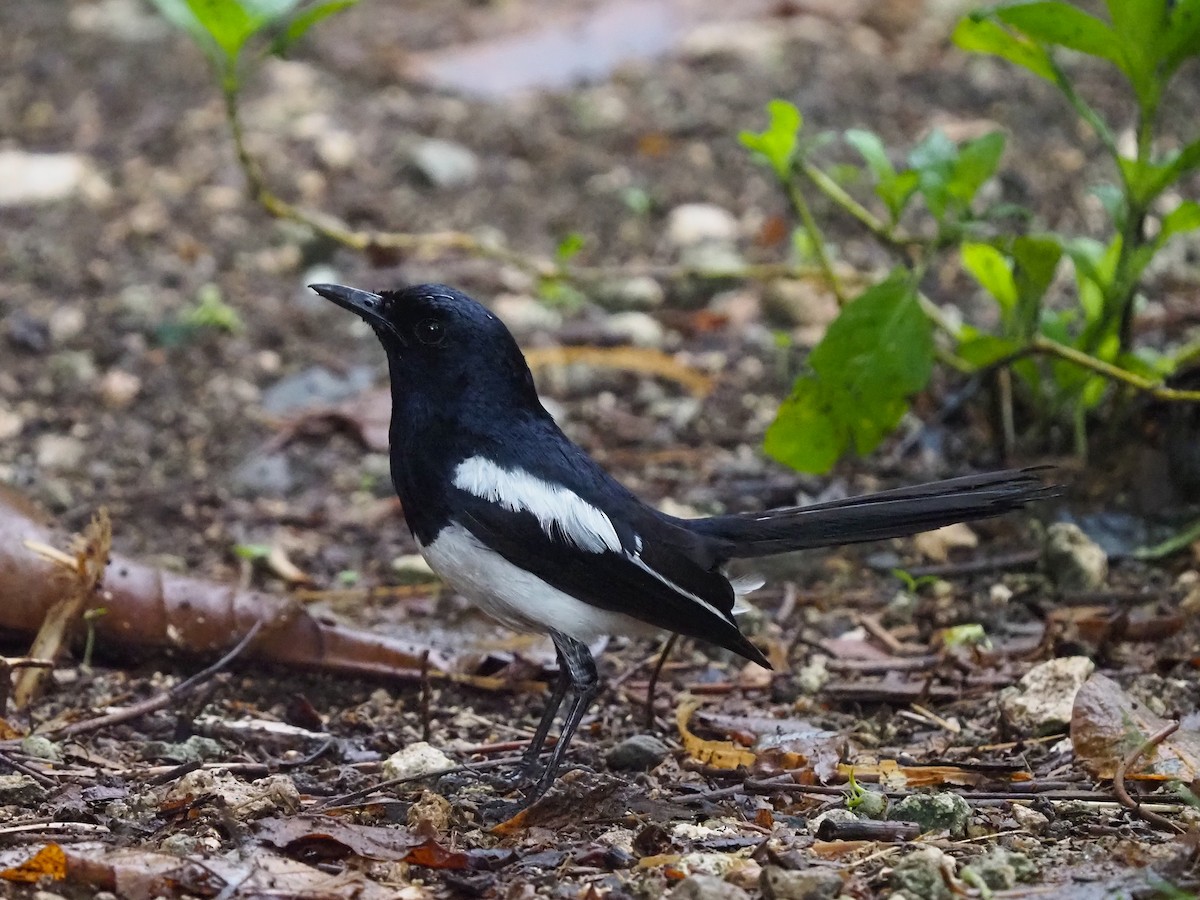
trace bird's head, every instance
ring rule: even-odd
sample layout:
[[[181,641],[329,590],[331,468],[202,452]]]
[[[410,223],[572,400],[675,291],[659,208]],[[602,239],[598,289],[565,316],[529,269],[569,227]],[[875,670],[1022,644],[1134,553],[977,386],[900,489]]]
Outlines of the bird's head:
[[[377,293],[340,285],[316,284],[309,286],[320,295],[360,316],[372,327],[388,354],[394,393],[427,392],[446,404],[462,400],[490,403],[538,403],[531,375],[516,341],[500,319],[466,294],[442,284],[425,284]]]

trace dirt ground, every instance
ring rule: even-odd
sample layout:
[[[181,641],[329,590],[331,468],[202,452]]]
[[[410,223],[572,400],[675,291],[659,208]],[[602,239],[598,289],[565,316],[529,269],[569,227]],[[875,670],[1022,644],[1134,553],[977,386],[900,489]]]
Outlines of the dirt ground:
[[[1171,749],[1176,781],[1192,781],[1200,764],[1197,575],[1189,553],[1155,566],[1115,559],[1105,586],[1058,588],[1036,565],[1045,521],[1125,508],[1123,491],[1076,489],[1031,513],[973,526],[970,546],[948,546],[907,541],[767,561],[748,627],[780,663],[773,675],[687,641],[674,651],[645,722],[654,647],[614,639],[601,658],[609,689],[572,748],[579,769],[520,825],[494,831],[521,799],[486,778],[530,736],[544,700],[527,682],[548,677],[549,645],[507,636],[422,579],[378,442],[362,439],[360,418],[324,414],[386,377],[380,348],[359,322],[306,291],[314,279],[376,288],[426,280],[451,282],[498,306],[527,348],[613,344],[624,334],[714,382],[702,397],[677,380],[588,365],[539,367],[539,386],[567,431],[644,498],[684,514],[780,505],[1045,457],[1000,460],[986,410],[952,416],[900,455],[896,442],[824,479],[796,475],[762,457],[761,437],[822,320],[761,283],[667,283],[636,311],[613,314],[614,302],[541,304],[527,272],[468,256],[368,260],[269,216],[247,197],[212,80],[200,53],[135,0],[0,4],[0,152],[75,153],[81,165],[65,198],[0,205],[0,481],[28,496],[67,532],[109,509],[116,551],[170,571],[284,593],[287,569],[254,548],[270,548],[303,572],[318,614],[389,632],[447,654],[462,674],[498,676],[499,685],[356,679],[235,663],[202,691],[130,722],[61,742],[51,762],[15,737],[161,694],[213,659],[97,643],[95,669],[68,657],[27,714],[9,708],[0,776],[27,777],[35,787],[0,797],[0,865],[14,867],[49,845],[76,859],[69,878],[0,882],[11,896],[530,896],[888,896],[1171,896],[1172,885],[1194,890],[1197,815],[1169,785],[1130,780],[1132,794],[1154,792],[1167,824],[1148,822],[1114,794],[1115,757],[1081,752],[1091,720],[1017,721],[1000,696],[1038,663],[1090,657],[1098,706],[1135,712],[1139,728],[1184,718]],[[248,144],[278,194],[369,229],[489,233],[517,252],[547,258],[570,231],[584,236],[580,264],[642,270],[679,261],[671,214],[683,204],[708,203],[729,211],[735,249],[749,262],[780,260],[785,200],[737,143],[738,130],[763,126],[768,99],[792,99],[815,130],[866,126],[904,147],[937,125],[962,138],[996,122],[1010,131],[1001,196],[1031,205],[1048,225],[1087,234],[1099,215],[1080,175],[1097,151],[1048,87],[946,47],[950,18],[928,6],[748,3],[363,2],[319,27],[288,61],[269,60],[248,84],[243,108]],[[922,792],[965,799],[962,815],[910,833],[891,820],[869,835],[846,825],[842,762],[895,806]],[[563,52],[529,37],[599,17],[642,57],[615,65],[603,49],[578,53],[590,80],[557,75]],[[418,742],[484,771],[406,782],[373,794],[385,758]],[[1200,280],[1194,248],[1174,258],[1149,313],[1193,309]],[[817,204],[845,263],[872,272],[887,261],[860,233]],[[436,137],[466,150],[464,169],[433,175],[418,162],[423,142]],[[621,771],[609,752],[647,733],[665,742],[660,755]],[[1165,129],[1185,134],[1200,87],[1193,78],[1165,113]],[[203,298],[223,300],[240,321],[232,331],[200,325]],[[946,647],[942,629],[979,622],[992,645]],[[963,280],[947,274],[929,286],[937,301],[971,303]],[[701,740],[731,741],[751,758],[730,769]],[[1083,85],[1116,111],[1120,93],[1083,68]],[[676,721],[685,694],[704,698],[687,739]],[[955,385],[938,382],[915,410],[929,418]],[[891,570],[945,577],[906,588]],[[27,632],[4,640],[10,657],[29,651]],[[508,91],[522,76],[554,90]],[[1060,478],[1089,480],[1068,462]]]

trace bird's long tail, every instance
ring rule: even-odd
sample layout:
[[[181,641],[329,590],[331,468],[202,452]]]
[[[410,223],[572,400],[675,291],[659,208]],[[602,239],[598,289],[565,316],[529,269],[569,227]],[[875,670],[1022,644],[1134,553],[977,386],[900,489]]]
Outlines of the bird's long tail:
[[[732,514],[688,521],[688,526],[695,531],[727,543],[726,558],[750,558],[809,548],[900,537],[959,522],[998,516],[1033,501],[1056,495],[1057,488],[1045,485],[1039,476],[1044,469],[1032,468],[973,475],[800,507],[781,508],[761,513]]]

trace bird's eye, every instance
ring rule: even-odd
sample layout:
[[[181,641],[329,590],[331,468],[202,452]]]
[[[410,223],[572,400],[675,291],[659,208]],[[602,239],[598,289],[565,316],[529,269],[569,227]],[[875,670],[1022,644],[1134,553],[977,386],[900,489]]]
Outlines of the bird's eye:
[[[433,346],[441,344],[445,336],[443,323],[434,319],[425,319],[416,324],[414,331],[417,340],[426,345]]]

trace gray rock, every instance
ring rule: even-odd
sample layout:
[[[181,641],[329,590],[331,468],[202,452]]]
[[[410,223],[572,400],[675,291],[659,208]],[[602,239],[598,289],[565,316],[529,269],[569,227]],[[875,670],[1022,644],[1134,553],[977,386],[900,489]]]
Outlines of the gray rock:
[[[668,215],[666,238],[671,245],[678,249],[711,242],[731,244],[738,238],[738,220],[728,211],[721,207],[707,203],[688,203],[675,207]]]
[[[0,442],[6,441],[19,435],[25,427],[25,418],[16,411],[0,406]]]
[[[680,263],[685,267],[704,273],[737,275],[745,266],[745,260],[732,243],[713,241],[708,241],[685,247],[680,254]]]
[[[27,755],[53,762],[58,762],[62,761],[62,755],[57,744],[42,735],[30,735],[21,740],[21,751]]]
[[[48,322],[30,315],[20,310],[15,310],[7,316],[6,338],[13,347],[30,353],[39,354],[46,352],[51,346],[51,332]]]
[[[647,771],[656,767],[667,757],[669,750],[665,744],[653,735],[642,734],[633,736],[620,742],[611,749],[606,756],[606,762],[611,769],[625,771]]]
[[[37,781],[27,775],[18,773],[9,775],[0,775],[0,806],[9,805],[28,805],[42,801],[46,798],[47,792]]]
[[[82,441],[70,435],[49,433],[41,436],[36,440],[35,453],[37,464],[40,469],[54,471],[71,471],[79,467],[86,452],[86,447]]]
[[[504,294],[495,298],[492,304],[492,309],[496,314],[517,337],[522,338],[537,332],[555,331],[562,326],[563,319],[562,314],[534,297],[522,294]]]
[[[1108,572],[1108,560],[1105,551],[1073,523],[1055,523],[1047,529],[1043,553],[1043,564],[1047,573],[1060,589],[1084,591],[1096,590],[1105,584]]]
[[[953,895],[942,872],[943,864],[949,860],[942,851],[930,846],[904,856],[894,867],[890,879],[890,885],[894,890],[899,891],[909,900],[952,900]]]
[[[988,888],[995,890],[1009,890],[1014,888],[1018,882],[1033,880],[1037,874],[1037,868],[1025,854],[996,846],[986,855],[972,862],[968,868],[974,871]]]
[[[274,453],[263,455],[255,453],[248,457],[240,463],[230,476],[230,483],[233,490],[243,496],[282,496],[288,494],[296,483],[289,458],[283,453]]]
[[[1049,826],[1049,818],[1041,812],[1019,804],[1013,804],[1011,812],[1012,817],[1021,828],[1034,834],[1039,834],[1045,831]]]
[[[322,367],[314,366],[283,378],[264,391],[260,402],[265,411],[274,415],[281,415],[315,407],[330,405],[360,392],[371,386],[373,379],[373,370],[367,367],[354,367],[343,376],[339,376]]]
[[[679,882],[667,895],[672,900],[749,900],[749,893],[715,875],[696,874],[688,877]]]
[[[775,866],[768,866],[762,870],[760,878],[760,888],[766,900],[832,900],[840,894],[844,882],[842,877],[837,870],[817,866],[800,870],[790,870]]]
[[[888,819],[892,821],[912,822],[921,826],[924,831],[948,831],[952,836],[963,837],[971,814],[970,807],[962,797],[952,792],[937,792],[912,794],[892,805],[888,813]]]
[[[99,194],[106,185],[95,171],[89,158],[81,155],[69,153],[29,153],[14,149],[0,150],[0,208],[47,204],[67,199],[81,193]]]
[[[666,330],[656,319],[644,312],[629,311],[611,315],[604,324],[604,331],[609,335],[637,346],[656,349],[660,349],[665,345]]]
[[[446,770],[454,767],[454,762],[442,751],[426,742],[414,742],[394,753],[382,763],[383,776],[387,779],[412,778]]]
[[[149,741],[142,747],[141,754],[144,759],[166,759],[182,763],[203,761],[223,758],[227,754],[225,749],[217,740],[197,735],[193,735],[183,742]]]
[[[456,188],[468,186],[477,179],[480,171],[480,164],[478,158],[469,148],[454,142],[437,139],[426,139],[417,144],[410,150],[410,158],[413,165],[429,183],[438,188]]]
[[[1002,714],[1019,734],[1031,736],[1050,734],[1060,730],[1070,722],[1076,694],[1095,669],[1095,663],[1087,657],[1078,656],[1051,659],[1030,669],[1017,684],[1000,692],[998,700]]]
[[[94,381],[99,376],[94,357],[91,351],[85,350],[65,350],[53,354],[49,359],[47,367],[59,383],[65,385],[87,385]]]
[[[665,292],[661,284],[652,277],[643,275],[625,278],[603,283],[596,288],[594,298],[598,304],[612,310],[632,310],[645,311],[660,307],[665,299]]]
[[[69,24],[76,31],[95,34],[130,43],[142,43],[158,41],[167,38],[171,31],[169,24],[162,16],[154,14],[147,5],[136,0],[101,0],[95,3],[71,5],[68,19]]]
[[[784,327],[797,327],[812,333],[811,337],[818,339],[840,312],[836,298],[831,291],[812,281],[789,279],[782,279],[770,283],[765,290],[763,297],[763,310],[769,321]],[[815,343],[815,340],[805,340],[805,343]]]

